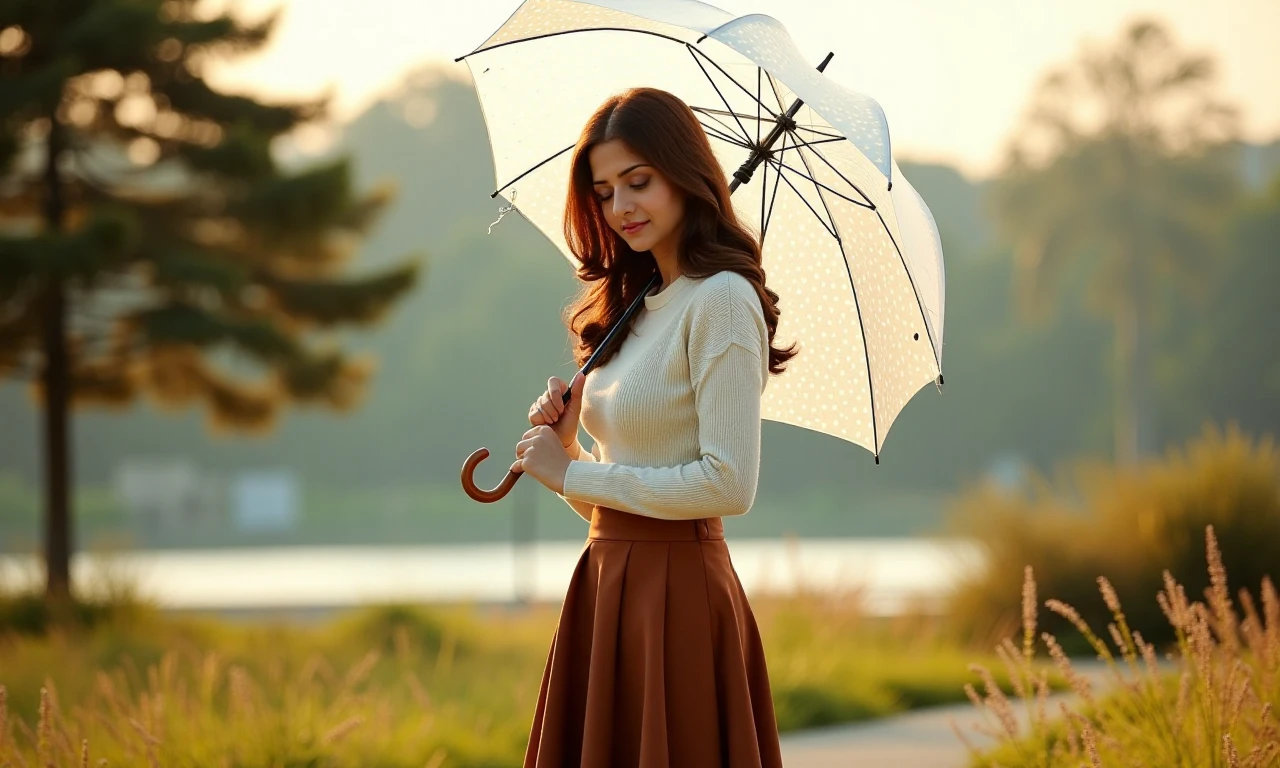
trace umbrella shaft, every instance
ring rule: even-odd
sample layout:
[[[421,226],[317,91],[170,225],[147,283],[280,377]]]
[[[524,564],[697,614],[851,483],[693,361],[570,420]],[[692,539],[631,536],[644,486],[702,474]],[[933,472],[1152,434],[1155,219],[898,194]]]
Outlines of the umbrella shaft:
[[[731,195],[739,185],[749,181],[755,169],[769,154],[769,149],[777,140],[785,130],[794,129],[795,125],[793,118],[804,102],[797,98],[784,115],[780,117],[768,135],[752,153],[751,157],[734,174],[734,178],[728,187]],[[656,271],[648,283],[620,318],[610,330],[580,371],[585,376],[594,368],[599,357],[610,344],[620,330],[628,325],[628,321],[638,310],[644,299],[660,280],[662,275]],[[820,72],[824,71],[834,54],[830,51],[816,69]],[[571,398],[571,392],[567,390],[562,395],[562,403],[568,403]]]
[[[739,185],[749,182],[755,170],[771,153],[770,149],[785,130],[793,130],[796,126],[793,118],[803,104],[802,100],[797,98],[786,112],[778,119],[768,135],[753,150],[752,154],[734,174],[734,179],[730,184],[731,194]],[[833,52],[829,52],[822,62],[818,65],[817,70],[822,72],[833,56]]]

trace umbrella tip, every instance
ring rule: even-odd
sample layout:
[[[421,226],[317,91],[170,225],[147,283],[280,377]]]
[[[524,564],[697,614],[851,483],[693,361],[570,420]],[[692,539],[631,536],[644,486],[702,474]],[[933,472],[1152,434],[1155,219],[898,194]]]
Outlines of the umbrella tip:
[[[879,465],[880,463],[880,459],[878,454],[874,454],[875,465]]]

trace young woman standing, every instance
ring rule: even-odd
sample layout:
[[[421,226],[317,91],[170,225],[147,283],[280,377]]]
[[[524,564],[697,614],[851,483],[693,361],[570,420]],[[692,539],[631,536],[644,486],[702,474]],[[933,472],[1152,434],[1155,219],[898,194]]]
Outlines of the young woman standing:
[[[526,768],[632,766],[782,766],[765,657],[758,628],[724,541],[721,517],[746,514],[755,500],[760,460],[760,397],[769,375],[781,373],[796,350],[774,348],[778,295],[766,287],[759,242],[735,217],[725,177],[694,112],[666,91],[640,87],[610,98],[590,117],[574,150],[565,219],[565,239],[579,260],[584,292],[565,314],[580,367],[657,270],[662,281],[587,377],[576,375],[570,384],[554,377],[529,411],[531,428],[517,445],[513,470],[529,474],[560,496],[590,524],[588,538],[567,591],[546,663],[524,763]],[[579,423],[595,441],[589,452],[578,441]],[[561,395],[571,385],[572,398],[564,405]]]

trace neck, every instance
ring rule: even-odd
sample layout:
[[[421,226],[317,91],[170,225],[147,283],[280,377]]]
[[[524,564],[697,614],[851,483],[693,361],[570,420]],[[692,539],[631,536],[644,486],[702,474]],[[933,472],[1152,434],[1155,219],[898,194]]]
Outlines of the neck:
[[[674,248],[670,249],[662,248],[654,248],[651,252],[654,258],[662,278],[662,287],[668,286],[681,276]]]

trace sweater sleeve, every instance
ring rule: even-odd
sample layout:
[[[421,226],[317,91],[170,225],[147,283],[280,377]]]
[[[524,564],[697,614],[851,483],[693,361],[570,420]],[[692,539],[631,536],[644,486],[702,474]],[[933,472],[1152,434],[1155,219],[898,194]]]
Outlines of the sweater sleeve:
[[[589,523],[591,520],[594,504],[584,501],[568,498],[565,495],[557,494],[558,497],[564,501],[581,517]],[[582,450],[580,443],[578,444],[579,454],[579,460],[593,462],[598,462],[599,458],[595,453],[598,449],[598,445],[593,445],[591,451]]]
[[[685,464],[665,467],[644,467],[602,462],[572,461],[565,476],[564,497],[662,519],[689,519],[746,514],[754,503],[759,472],[761,424],[760,400],[766,377],[768,334],[759,299],[750,283],[740,278],[719,280],[694,301],[687,345],[689,370],[698,422],[699,459]]]

